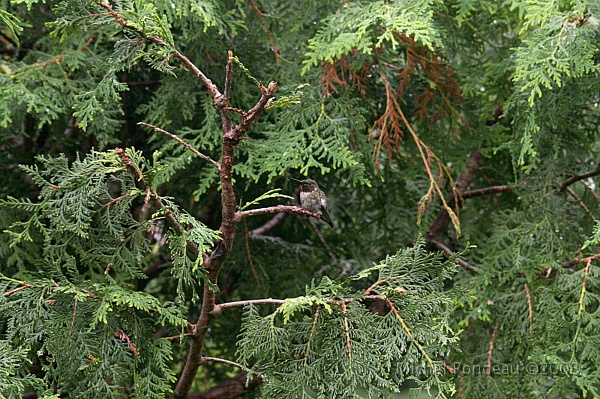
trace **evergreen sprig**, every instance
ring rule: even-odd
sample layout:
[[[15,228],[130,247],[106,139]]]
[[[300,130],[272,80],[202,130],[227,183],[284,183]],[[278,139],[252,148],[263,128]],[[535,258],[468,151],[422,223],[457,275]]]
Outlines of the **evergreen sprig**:
[[[442,262],[439,255],[433,255],[424,251],[424,241],[420,238],[415,247],[400,251],[380,264],[342,283],[325,278],[317,285],[308,286],[305,296],[288,299],[271,314],[262,317],[254,306],[248,306],[244,315],[243,329],[238,344],[238,356],[241,364],[254,366],[264,380],[264,397],[327,397],[334,391],[339,398],[372,397],[388,397],[393,392],[398,392],[405,379],[413,379],[418,382],[419,389],[437,386],[441,399],[454,393],[454,386],[448,381],[443,363],[438,360],[458,340],[448,323],[452,312],[455,293],[444,286],[456,270],[454,260]],[[355,284],[370,284],[369,288],[356,292],[347,284],[351,281]],[[375,313],[369,308],[374,302],[383,304],[384,310]],[[378,275],[375,282],[369,281],[374,272]]]
[[[353,184],[365,184],[365,168],[359,161],[361,155],[350,150],[348,138],[355,127],[363,123],[364,119],[360,114],[360,103],[347,98],[337,99],[325,99],[313,89],[303,97],[303,108],[298,110],[293,107],[281,111],[275,123],[264,128],[259,137],[241,144],[240,149],[247,155],[247,163],[236,165],[236,172],[242,176],[257,180],[265,175],[269,181],[291,169],[299,169],[301,174],[308,174],[310,170],[317,170],[324,175],[335,169],[344,169],[352,171]],[[348,101],[352,102],[352,109],[347,108]]]
[[[433,14],[432,1],[428,0],[412,0],[399,3],[393,3],[382,1],[377,1],[365,3],[353,2],[344,7],[339,14],[333,14],[324,20],[325,25],[309,42],[308,59],[304,61],[304,72],[315,66],[321,61],[333,62],[342,56],[354,52],[371,55],[377,48],[387,46],[395,48],[401,45],[395,34],[401,34],[413,37],[417,43],[432,49],[438,41],[437,34],[432,18]]]

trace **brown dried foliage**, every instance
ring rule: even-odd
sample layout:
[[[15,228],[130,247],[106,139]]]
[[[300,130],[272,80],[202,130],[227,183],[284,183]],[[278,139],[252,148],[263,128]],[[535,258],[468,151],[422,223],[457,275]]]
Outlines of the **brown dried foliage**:
[[[360,69],[353,67],[350,61],[354,53],[324,64],[321,82],[324,86],[323,93],[327,97],[337,92],[340,86],[346,89],[354,84],[364,98],[367,94],[366,80],[372,75],[374,65],[380,65],[379,72],[385,87],[386,97],[385,111],[372,127],[372,137],[378,140],[373,153],[378,167],[379,165],[379,152],[384,148],[390,160],[393,154],[397,153],[407,127],[400,114],[400,101],[407,99],[406,95],[409,88],[416,86],[415,79],[419,79],[419,85],[425,88],[413,99],[413,113],[419,125],[426,125],[430,130],[439,120],[451,118],[451,132],[454,138],[458,121],[468,128],[466,119],[456,108],[463,100],[460,88],[455,78],[456,73],[439,55],[426,47],[417,45],[412,37],[396,33],[395,38],[404,45],[406,65],[402,67],[382,60],[377,56],[391,50],[379,47],[371,61],[363,63]],[[392,84],[392,79],[397,81],[396,85]]]
[[[348,57],[344,56],[339,59],[335,59],[333,63],[327,61],[323,65],[323,75],[320,82],[324,85],[323,94],[328,97],[334,93],[338,93],[338,86],[343,86],[346,90],[352,85],[356,86],[360,94],[365,98],[367,94],[366,87],[366,81],[370,75],[371,68],[378,62],[375,58],[369,62],[364,61],[359,70],[355,68],[351,65],[350,58],[356,53],[352,52]]]

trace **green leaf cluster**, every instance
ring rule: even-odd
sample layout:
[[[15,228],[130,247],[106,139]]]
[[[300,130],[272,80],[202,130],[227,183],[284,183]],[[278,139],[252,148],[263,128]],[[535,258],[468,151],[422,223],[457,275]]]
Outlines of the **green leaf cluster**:
[[[457,342],[456,332],[448,325],[454,305],[454,296],[459,294],[445,286],[457,268],[453,260],[442,262],[439,256],[425,252],[423,239],[419,239],[415,247],[400,251],[383,262],[343,282],[336,282],[324,277],[318,285],[307,287],[305,296],[290,298],[272,313],[262,316],[253,305],[246,308],[243,327],[238,346],[239,362],[254,368],[264,380],[263,397],[296,397],[300,398],[329,397],[333,391],[338,398],[388,397],[394,392],[399,392],[404,380],[415,379],[419,390],[437,386],[440,398],[448,397],[455,392],[440,358]],[[352,286],[371,286],[368,290],[355,291]],[[375,313],[372,307],[377,307],[381,310]]]
[[[433,21],[433,14],[432,1],[420,0],[411,0],[399,2],[376,1],[372,2],[353,2],[336,14],[330,16],[323,21],[323,26],[309,42],[308,59],[304,61],[304,73],[322,61],[332,62],[344,55],[355,52],[370,55],[378,48],[388,46],[393,49],[402,46],[395,35],[400,34],[412,37],[420,44],[432,49],[438,41],[437,34]]]
[[[117,152],[94,152],[70,162],[66,157],[38,157],[39,165],[24,168],[39,188],[39,202],[10,198],[1,201],[1,207],[14,209],[25,214],[6,229],[12,250],[9,267],[16,268],[19,279],[0,274],[1,290],[0,312],[3,332],[0,342],[13,348],[14,354],[6,363],[6,375],[21,375],[7,392],[22,392],[24,387],[35,386],[42,390],[55,386],[72,397],[122,397],[124,390],[132,397],[162,397],[171,391],[175,375],[172,366],[172,350],[169,341],[151,338],[157,328],[163,327],[178,335],[188,325],[180,306],[135,289],[133,282],[147,278],[143,271],[149,262],[150,242],[163,234],[171,247],[173,260],[172,272],[179,285],[198,283],[204,276],[197,266],[217,235],[166,198],[161,198],[168,210],[186,230],[184,236],[161,231],[163,212],[146,221],[135,220],[131,210],[136,202],[152,201],[151,187],[162,185],[159,160],[154,164],[135,151],[122,152],[131,162],[125,164]],[[44,379],[34,378],[23,365],[17,369],[12,365],[19,355],[44,370]],[[199,251],[199,255],[185,253],[191,244]],[[181,301],[186,301],[182,289]],[[139,184],[148,184],[146,190]]]

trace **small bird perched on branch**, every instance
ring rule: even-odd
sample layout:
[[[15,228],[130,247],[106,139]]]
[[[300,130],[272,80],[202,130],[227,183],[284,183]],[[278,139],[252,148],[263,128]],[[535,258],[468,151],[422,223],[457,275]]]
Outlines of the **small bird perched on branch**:
[[[300,180],[292,178],[291,179],[300,183],[300,200],[302,208],[319,215],[321,219],[327,223],[333,228],[333,225],[327,209],[327,200],[325,194],[319,187],[316,181],[310,179]]]

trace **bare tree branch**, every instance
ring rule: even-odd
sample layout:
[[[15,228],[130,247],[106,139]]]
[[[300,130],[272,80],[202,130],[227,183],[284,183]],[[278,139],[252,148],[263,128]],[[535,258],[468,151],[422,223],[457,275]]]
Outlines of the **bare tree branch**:
[[[263,235],[267,233],[276,227],[286,217],[287,213],[283,212],[279,212],[281,213],[278,213],[271,219],[263,225],[250,231],[250,235]]]
[[[202,360],[204,362],[208,362],[208,361],[221,363],[229,365],[244,370],[247,368],[236,362],[225,359],[212,357],[203,357]]]
[[[176,58],[178,58],[187,66],[193,71],[195,75],[199,77],[203,83],[209,90],[216,102],[222,95],[215,84],[207,77],[201,72],[199,68],[194,65],[189,59],[178,51],[174,49],[173,54]],[[152,39],[155,37],[150,37],[148,38]]]
[[[448,257],[450,257],[454,255],[453,251],[452,251],[446,246],[439,242],[439,241],[431,239],[432,240],[428,241],[440,250]],[[464,268],[468,270],[475,271],[481,271],[481,269],[475,266],[471,265],[467,262],[464,260],[460,258],[456,258],[457,263],[458,263]]]
[[[143,122],[138,122],[138,125],[146,126],[156,131],[164,134],[172,138],[181,144],[200,158],[205,160],[209,162],[215,166],[219,171],[221,166],[221,165],[208,156],[201,153],[189,144],[187,143],[176,135],[162,129],[153,125]]]
[[[135,32],[140,36],[154,43],[167,48],[167,43],[161,37],[149,35],[146,35],[134,26],[130,24],[128,20],[124,18],[114,11],[110,5],[99,0],[96,0],[96,3],[108,11],[108,12],[119,24],[125,28]],[[222,96],[217,87],[209,78],[205,76],[201,70],[197,67],[185,56],[175,49],[172,54],[172,55],[182,61],[188,68],[192,70],[194,74],[200,78],[204,85],[208,88],[215,100]]]
[[[247,306],[248,305],[280,305],[284,303],[284,300],[278,299],[267,298],[265,299],[247,300],[241,301],[229,302],[215,305],[214,312],[215,314],[219,314],[225,309]]]
[[[564,192],[567,188],[570,185],[578,181],[586,179],[595,176],[600,175],[600,165],[599,163],[595,170],[585,173],[581,175],[575,175],[563,182],[560,186],[560,192]]]
[[[590,262],[597,259],[600,259],[600,253],[584,258],[576,258],[570,261],[565,263],[562,265],[564,268],[572,266],[577,264]]]
[[[476,197],[480,196],[496,194],[504,192],[510,192],[514,189],[509,186],[492,186],[484,188],[471,190],[470,190],[463,193],[462,198],[464,199]]]
[[[113,151],[119,156],[121,162],[127,170],[131,172],[146,192],[145,204],[146,203],[153,201],[158,208],[162,210],[166,219],[173,227],[178,234],[183,235],[185,231],[177,219],[173,215],[171,211],[167,208],[165,206],[159,198],[157,193],[152,191],[146,181],[142,173],[134,164],[123,148],[117,148]],[[190,249],[195,255],[199,255],[199,251],[196,245],[190,242],[188,245]]]
[[[232,78],[232,62],[233,54],[229,50],[226,68],[225,94],[221,94],[216,85],[185,56],[175,49],[172,49],[172,55],[180,60],[202,81],[214,98],[214,103],[222,119],[223,133],[223,146],[220,164],[205,156],[200,156],[218,167],[221,186],[222,221],[219,229],[222,234],[221,240],[216,242],[210,254],[204,257],[204,265],[207,277],[211,284],[217,284],[220,268],[232,248],[236,226],[242,217],[252,213],[243,214],[239,218],[236,212],[236,200],[232,180],[235,151],[239,142],[250,127],[258,118],[277,89],[276,82],[270,82],[267,87],[259,82],[261,97],[249,111],[241,113],[242,119],[238,126],[233,127],[228,105]],[[200,312],[197,322],[193,323],[188,354],[183,370],[172,396],[183,399],[187,397],[198,370],[202,362],[202,351],[206,335],[214,315],[215,303],[215,294],[210,288],[210,284],[205,284]],[[153,197],[159,208],[163,209],[166,217],[173,225],[178,233],[183,234],[183,229],[175,218],[143,181],[143,176],[126,156],[125,151],[120,148],[117,153],[126,167],[133,172],[146,189],[146,203]],[[96,0],[121,26],[134,32],[145,39],[161,46],[168,47],[167,43],[160,37],[146,35],[112,9],[109,4]],[[198,255],[198,249],[194,245],[195,251]],[[199,157],[200,152],[194,151]],[[185,146],[191,150],[191,146]]]
[[[238,126],[233,127],[229,113],[228,98],[224,96],[215,96],[215,105],[221,115],[223,126],[223,145],[219,173],[221,185],[222,222],[220,228],[222,236],[204,262],[204,266],[208,280],[213,284],[217,284],[220,268],[232,248],[237,224],[241,219],[236,211],[237,204],[232,181],[235,151],[244,134],[257,119],[265,107],[269,99],[273,97],[277,87],[277,83],[271,82],[266,88],[260,83],[261,96],[255,106],[242,115],[242,119]],[[204,285],[202,304],[199,317],[193,328],[193,336],[190,341],[190,349],[180,378],[174,391],[174,397],[184,399],[188,395],[201,362],[203,348],[206,336],[215,313],[215,294],[210,288],[209,284]],[[232,55],[230,51],[227,66],[228,81],[224,84],[226,88],[230,83],[231,76],[229,71],[232,66]]]
[[[283,205],[271,206],[273,207],[262,208],[236,212],[235,217],[238,222],[247,217],[259,215],[263,214],[276,213],[291,213],[315,218],[320,219],[319,215],[297,206]]]

